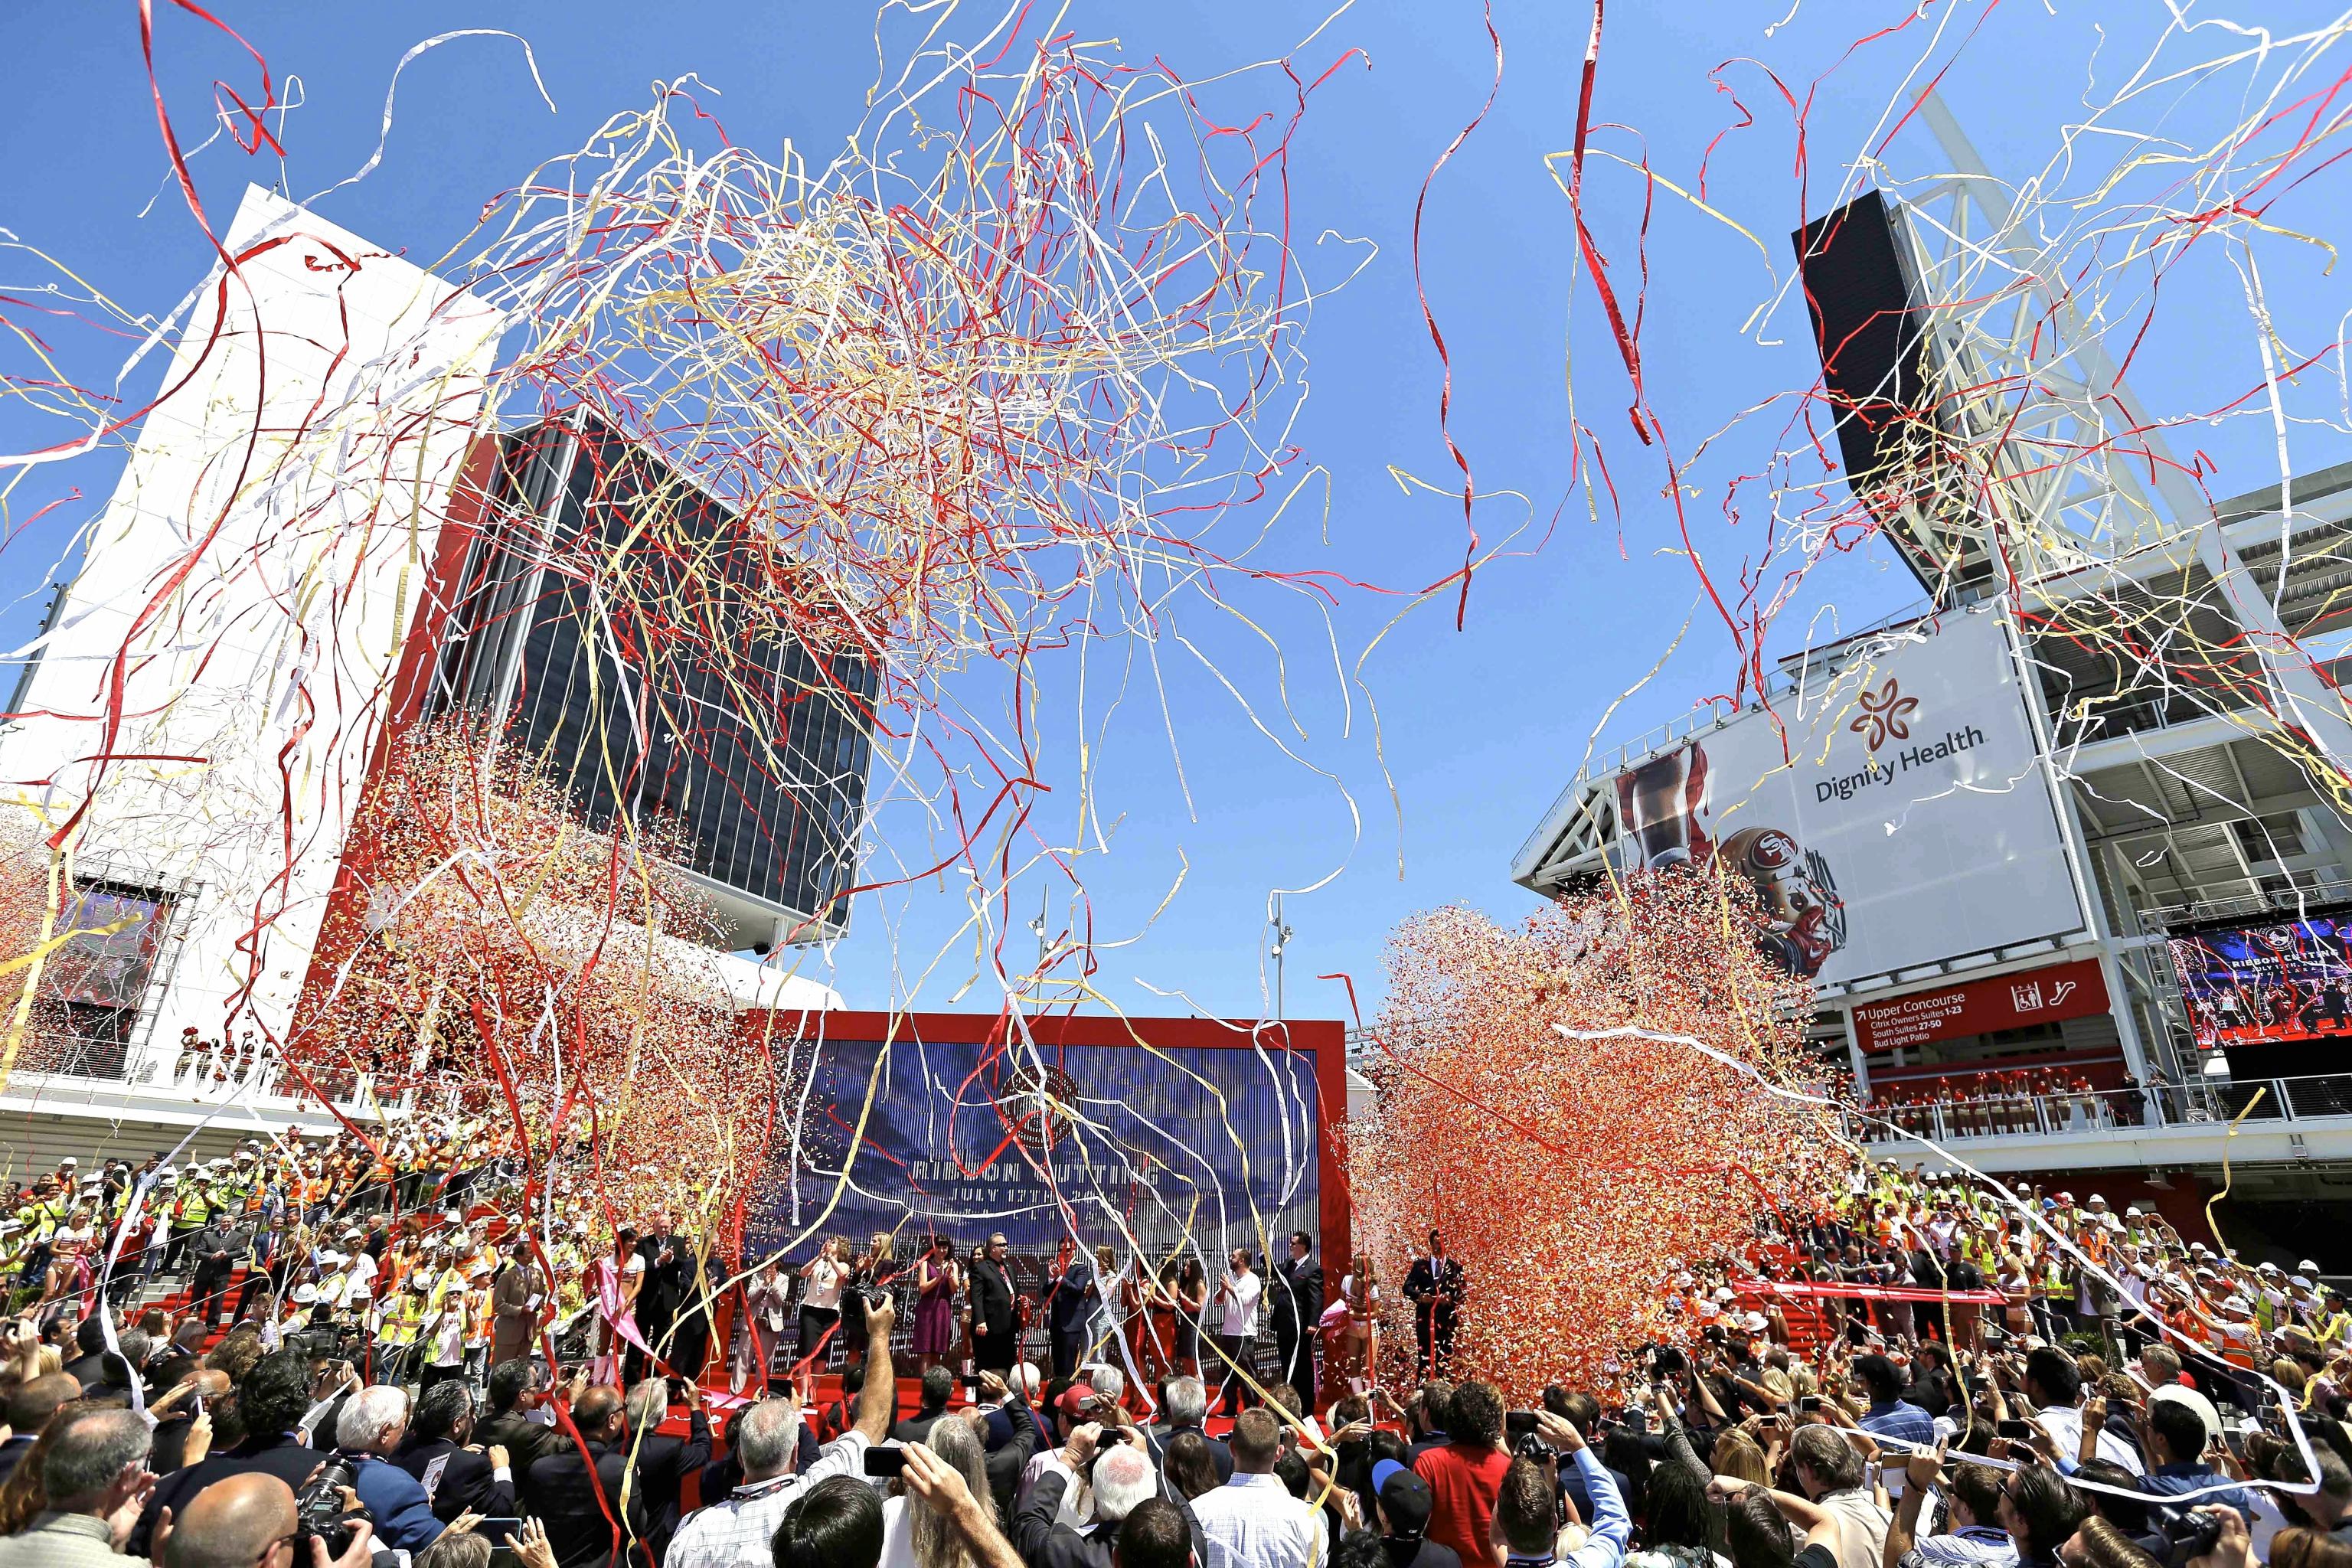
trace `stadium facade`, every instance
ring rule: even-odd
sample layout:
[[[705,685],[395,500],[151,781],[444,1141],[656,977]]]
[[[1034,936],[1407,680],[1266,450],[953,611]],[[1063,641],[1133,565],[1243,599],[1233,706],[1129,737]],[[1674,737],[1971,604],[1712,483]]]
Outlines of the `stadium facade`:
[[[499,432],[485,409],[501,325],[487,306],[358,237],[254,187],[225,237],[236,270],[217,269],[197,289],[118,487],[90,533],[77,574],[56,592],[0,731],[0,776],[47,834],[70,830],[69,939],[51,955],[42,990],[57,1024],[26,1040],[0,1096],[0,1158],[20,1171],[97,1150],[142,1156],[192,1133],[199,1155],[266,1127],[331,1127],[329,1108],[296,1098],[278,1062],[339,878],[345,840],[366,783],[401,726],[457,708],[478,713],[547,757],[594,827],[654,810],[677,824],[684,864],[731,928],[725,945],[776,955],[714,954],[715,971],[739,1007],[839,1007],[830,989],[790,973],[789,947],[840,931],[863,815],[875,673],[856,653],[760,634],[727,568],[728,514],[652,453],[626,447],[588,412]],[[635,521],[656,510],[719,561],[706,609],[740,632],[725,673],[656,646],[598,641],[593,617],[614,600],[570,564],[649,575],[682,570],[615,549]],[[782,745],[765,752],[713,696],[722,677],[784,715]],[[368,404],[338,443],[317,442],[318,410]],[[341,1111],[373,1117],[370,1086],[361,1081]]]
[[[1631,868],[1711,858],[1755,882],[1782,961],[1816,981],[1816,1043],[1867,1098],[1888,1107],[1996,1088],[2011,1098],[1995,1110],[1906,1109],[1893,1117],[1984,1170],[2188,1212],[2228,1175],[2238,1221],[2285,1237],[2352,1200],[2352,826],[2342,780],[2352,744],[2336,684],[2352,664],[2329,653],[2352,626],[2352,463],[2213,504],[2168,473],[2162,521],[2137,534],[2065,535],[2060,522],[2135,482],[2126,475],[2048,501],[2031,550],[2003,496],[1958,492],[1937,469],[1954,443],[1948,388],[1959,370],[1987,375],[1938,303],[1922,223],[1873,194],[1796,236],[1848,479],[1927,597],[1868,631],[1786,659],[1750,701],[1684,715],[1592,761],[1562,792],[1513,860],[1512,879],[1540,895],[1567,897]],[[1872,1134],[1893,1157],[1940,1163],[1924,1146],[1883,1125]],[[2085,395],[2133,410],[2112,374]],[[2065,1093],[2020,1099],[2035,1080],[2065,1084]]]

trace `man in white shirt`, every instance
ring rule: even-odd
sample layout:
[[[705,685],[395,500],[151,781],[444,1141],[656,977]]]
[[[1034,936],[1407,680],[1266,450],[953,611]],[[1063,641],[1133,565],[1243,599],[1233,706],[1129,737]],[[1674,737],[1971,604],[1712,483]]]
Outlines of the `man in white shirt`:
[[[1254,1400],[1240,1373],[1248,1368],[1264,1282],[1253,1272],[1247,1248],[1234,1248],[1211,1306],[1218,1325],[1213,1336],[1223,1376],[1216,1408],[1223,1414],[1248,1406]]]
[[[805,1473],[792,1470],[803,1414],[798,1398],[771,1398],[753,1404],[734,1422],[730,1437],[746,1478],[728,1497],[693,1513],[681,1523],[664,1558],[665,1568],[760,1568],[770,1562],[771,1543],[788,1509],[803,1489],[834,1476],[863,1478],[865,1450],[884,1438],[896,1415],[896,1385],[887,1342],[895,1310],[887,1300],[868,1308],[866,1321],[869,1341],[866,1376],[853,1428],[822,1448]]]
[[[2080,1451],[2083,1430],[2081,1375],[2072,1356],[2053,1345],[2034,1349],[2026,1360],[2023,1392],[2038,1407],[2032,1419],[2048,1434],[2058,1453],[2072,1460]],[[2116,1434],[2102,1429],[2096,1436],[2096,1458],[2120,1465],[2134,1476],[2145,1473],[2138,1452]]]
[[[1201,1494],[1192,1503],[1203,1551],[1202,1568],[1311,1568],[1322,1561],[1325,1545],[1322,1511],[1293,1497],[1272,1470],[1280,1447],[1280,1425],[1262,1408],[1244,1412],[1235,1422],[1230,1442],[1235,1469],[1229,1483]]]

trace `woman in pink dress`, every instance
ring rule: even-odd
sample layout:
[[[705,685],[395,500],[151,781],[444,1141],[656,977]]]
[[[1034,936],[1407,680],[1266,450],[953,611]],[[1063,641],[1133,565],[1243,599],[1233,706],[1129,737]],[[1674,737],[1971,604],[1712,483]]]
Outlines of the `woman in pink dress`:
[[[645,1281],[646,1260],[636,1247],[636,1230],[625,1225],[616,1232],[614,1252],[591,1263],[587,1282],[593,1325],[591,1380],[599,1384],[616,1384],[620,1378],[623,1343],[622,1324],[635,1333],[634,1306]]]
[[[916,1264],[917,1299],[910,1347],[922,1369],[941,1363],[953,1351],[957,1330],[955,1301],[961,1279],[950,1239],[933,1235]]]

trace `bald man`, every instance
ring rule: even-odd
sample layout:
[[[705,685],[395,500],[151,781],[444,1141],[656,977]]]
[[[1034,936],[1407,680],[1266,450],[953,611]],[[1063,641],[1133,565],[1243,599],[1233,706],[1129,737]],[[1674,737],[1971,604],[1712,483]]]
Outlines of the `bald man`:
[[[617,1541],[610,1510],[618,1510],[629,1462],[628,1424],[622,1391],[610,1385],[594,1385],[583,1392],[571,1407],[571,1416],[585,1446],[562,1442],[529,1468],[521,1491],[530,1512],[543,1520],[560,1568],[600,1568],[615,1559]],[[643,1496],[633,1492],[628,1511],[629,1537],[640,1541],[647,1535]]]
[[[342,1555],[330,1563],[323,1542],[310,1540],[309,1564],[297,1564],[295,1551],[299,1531],[295,1494],[283,1479],[265,1473],[248,1472],[219,1480],[203,1489],[188,1505],[185,1517],[165,1529],[162,1568],[366,1568],[372,1555],[372,1528],[363,1521],[354,1522],[352,1542]]]

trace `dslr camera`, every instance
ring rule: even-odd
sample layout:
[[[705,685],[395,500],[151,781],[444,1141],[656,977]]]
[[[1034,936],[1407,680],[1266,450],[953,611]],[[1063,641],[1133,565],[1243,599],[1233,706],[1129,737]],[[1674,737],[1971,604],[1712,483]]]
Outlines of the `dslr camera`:
[[[315,1539],[324,1542],[329,1561],[339,1559],[350,1547],[354,1534],[343,1499],[343,1489],[355,1487],[356,1470],[352,1462],[340,1452],[330,1456],[311,1479],[299,1490],[296,1500],[298,1519],[297,1562],[308,1561],[307,1541]]]
[[[2183,1510],[2159,1519],[2159,1528],[2169,1547],[2166,1560],[2169,1568],[2180,1568],[2193,1559],[2210,1554],[2218,1544],[2222,1523],[2216,1515]]]

